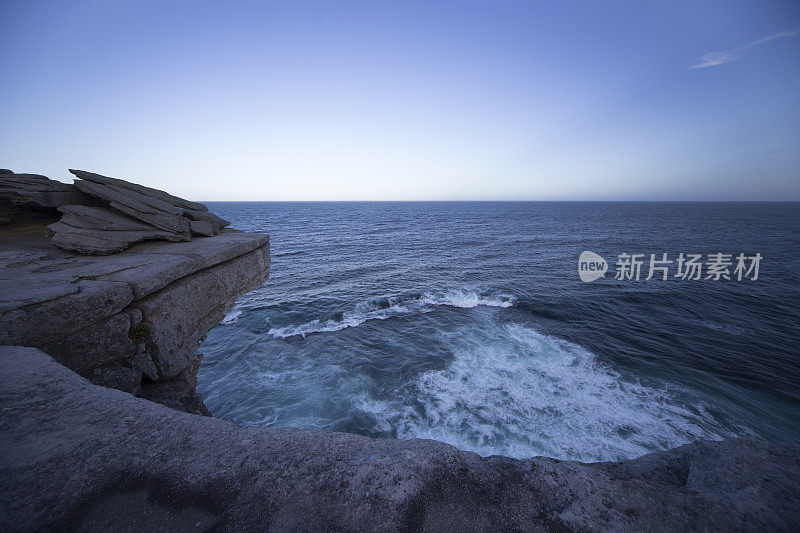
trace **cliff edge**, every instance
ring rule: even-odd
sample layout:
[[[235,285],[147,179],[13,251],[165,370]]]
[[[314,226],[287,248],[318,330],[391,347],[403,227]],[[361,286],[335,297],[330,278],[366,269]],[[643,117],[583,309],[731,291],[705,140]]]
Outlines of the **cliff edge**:
[[[193,387],[201,356],[196,351],[205,334],[220,321],[237,297],[261,285],[267,279],[269,266],[269,236],[224,229],[228,222],[208,212],[206,207],[157,190],[87,172],[72,171],[82,178],[73,186],[31,174],[0,173],[0,205],[9,215],[0,226],[0,345],[24,345],[42,349],[64,365],[98,384],[115,388],[193,413],[209,414]]]

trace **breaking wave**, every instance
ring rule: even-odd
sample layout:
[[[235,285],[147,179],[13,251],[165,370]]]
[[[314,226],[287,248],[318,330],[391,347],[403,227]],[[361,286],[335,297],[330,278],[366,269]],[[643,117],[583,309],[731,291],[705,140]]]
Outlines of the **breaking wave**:
[[[510,307],[514,304],[515,298],[509,295],[499,295],[494,297],[488,296],[480,296],[474,292],[460,290],[447,292],[442,295],[436,295],[428,293],[424,294],[420,299],[421,303],[437,306],[449,306],[461,308],[472,308],[480,306],[485,306],[506,308]]]
[[[619,460],[681,445],[699,439],[717,439],[744,433],[722,427],[699,398],[681,389],[626,379],[612,368],[598,362],[594,354],[579,346],[518,324],[497,325],[451,335],[446,341],[454,358],[447,368],[423,373],[394,399],[388,401],[363,396],[358,407],[371,416],[377,425],[401,438],[423,438],[439,440],[482,455],[500,454],[520,458],[540,455],[586,461]]]
[[[233,324],[237,322],[242,313],[242,311],[238,309],[234,308],[227,313],[221,322],[222,325],[228,325]]]
[[[374,299],[358,304],[353,311],[342,313],[340,317],[324,320],[317,319],[298,325],[292,325],[270,329],[267,333],[278,339],[299,336],[304,337],[309,334],[339,331],[346,328],[358,326],[370,320],[382,320],[412,313],[427,313],[437,306],[446,306],[460,308],[472,308],[481,306],[507,308],[513,306],[515,300],[513,296],[504,294],[483,296],[473,291],[465,290],[453,290],[437,294],[431,293],[425,293],[420,296],[412,298],[388,298]]]

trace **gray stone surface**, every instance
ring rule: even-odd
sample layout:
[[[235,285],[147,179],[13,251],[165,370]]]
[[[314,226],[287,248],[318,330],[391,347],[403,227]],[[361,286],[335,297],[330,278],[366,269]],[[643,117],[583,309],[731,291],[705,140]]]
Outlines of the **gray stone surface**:
[[[131,307],[140,310],[150,325],[150,331],[145,342],[147,352],[154,361],[161,379],[173,378],[188,367],[197,350],[199,341],[212,328],[221,321],[234,300],[240,295],[256,288],[264,282],[269,263],[264,251],[260,249],[226,261],[223,267],[205,269],[175,281],[166,288],[132,303]]]
[[[94,369],[90,377],[90,381],[97,385],[116,389],[133,394],[138,394],[141,392],[142,380],[142,374],[141,370],[124,366],[113,366],[109,367]]]
[[[144,186],[124,180],[113,178],[90,172],[80,170],[70,169],[71,173],[80,179],[99,184],[113,186],[128,190],[135,193],[159,200],[165,203],[185,210],[202,211],[208,211],[205,205],[180,198],[160,190]]]
[[[207,221],[199,220],[190,220],[190,230],[193,235],[208,236],[213,236],[219,233],[219,231],[216,226],[212,223]]]
[[[161,229],[183,235],[189,232],[199,235],[211,236],[228,226],[229,222],[209,212],[205,205],[180,198],[163,191],[147,187],[116,178],[112,178],[89,172],[71,169],[70,172],[80,179],[75,181],[75,186],[86,193],[99,197],[110,202],[111,207],[119,210],[139,220]],[[199,222],[192,229],[191,221]]]
[[[128,364],[131,368],[137,369],[141,372],[143,377],[151,381],[156,381],[159,377],[158,370],[152,358],[149,354],[144,353],[144,348],[142,345],[142,350],[138,351],[129,359]]]
[[[114,253],[124,250],[134,243],[146,240],[157,240],[178,241],[185,240],[185,236],[158,229],[108,208],[92,207],[80,205],[67,205],[57,208],[62,215],[59,221],[48,226],[46,234],[57,247],[83,254],[93,254],[102,255]]]
[[[15,174],[10,172],[0,174],[0,205],[12,205],[39,208],[56,208],[63,205],[76,204],[97,205],[97,201],[79,191],[74,185],[64,183],[36,174]]]
[[[208,211],[201,211],[184,209],[184,214],[193,221],[203,222],[207,222],[211,224],[215,227],[215,231],[218,232],[230,224],[228,221]]]
[[[0,200],[0,225],[7,224],[11,223],[12,219],[18,214],[22,211],[22,208],[16,205]]]
[[[800,461],[797,447],[778,447],[743,439],[696,443],[620,463],[582,464],[539,457],[526,460],[478,456],[438,442],[421,440],[399,441],[297,429],[241,428],[227,421],[182,413],[116,390],[95,386],[34,348],[1,347],[0,358],[0,523],[6,531],[53,529],[152,531],[207,530],[246,531],[414,531],[561,531],[576,530],[659,531],[796,531],[800,526]]]
[[[109,202],[110,207],[157,228],[171,232],[184,240],[190,240],[189,219],[183,216],[182,210],[155,198],[147,197],[117,186],[97,184],[92,182],[81,180],[75,180],[75,187],[90,195],[98,197]]]
[[[176,381],[170,391],[181,394],[191,383],[191,365],[201,339],[217,323],[239,295],[262,284],[267,277],[269,264],[269,236],[225,230],[213,238],[197,238],[187,243],[147,242],[110,256],[84,256],[55,248],[44,236],[44,228],[52,219],[32,220],[27,226],[12,225],[0,227],[0,344],[34,346],[45,350],[69,368],[90,378],[96,369],[124,366],[137,370],[150,382]],[[202,413],[201,402],[192,400]],[[163,399],[166,394],[162,389],[157,396]],[[128,224],[127,219],[112,223]]]

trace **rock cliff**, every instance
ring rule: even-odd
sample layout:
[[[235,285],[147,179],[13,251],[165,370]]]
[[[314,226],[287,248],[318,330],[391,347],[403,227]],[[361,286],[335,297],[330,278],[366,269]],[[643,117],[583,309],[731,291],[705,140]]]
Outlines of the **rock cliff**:
[[[190,412],[208,414],[194,388],[194,378],[199,362],[198,345],[208,331],[220,321],[236,297],[263,284],[269,272],[269,236],[224,229],[228,222],[208,212],[206,207],[160,191],[82,171],[72,171],[83,179],[73,186],[35,175],[0,174],[0,200],[14,207],[13,215],[0,229],[0,344],[39,347],[68,367],[96,383],[130,392]],[[208,232],[192,232],[194,222],[208,224]],[[140,240],[147,241],[113,254]],[[112,200],[105,208],[97,203]]]

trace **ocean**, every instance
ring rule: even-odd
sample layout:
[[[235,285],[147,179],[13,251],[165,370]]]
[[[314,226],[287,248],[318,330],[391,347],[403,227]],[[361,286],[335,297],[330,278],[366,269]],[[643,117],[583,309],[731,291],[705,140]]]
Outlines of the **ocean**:
[[[240,298],[198,350],[205,355],[198,374],[198,389],[211,413],[246,426],[300,427],[388,438],[430,438],[487,456],[496,454],[522,458],[538,455],[581,461],[621,460],[697,440],[744,436],[775,442],[798,442],[800,431],[800,203],[493,202],[208,202],[209,208],[241,230],[271,234],[270,278],[262,287]],[[651,253],[674,261],[682,254],[731,254],[730,279],[680,279],[677,262],[670,265],[666,282],[660,274],[646,281]],[[586,284],[578,277],[578,257],[590,250],[609,262],[606,276]],[[641,279],[614,279],[620,254],[644,254]],[[758,274],[738,280],[734,270],[737,255],[761,256]]]

